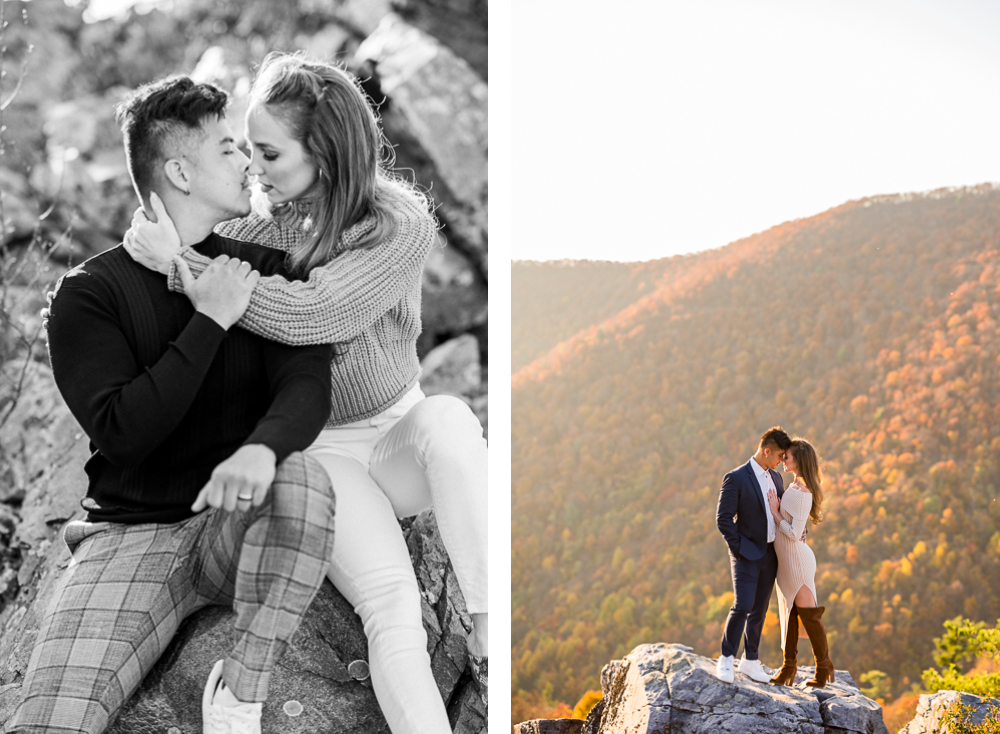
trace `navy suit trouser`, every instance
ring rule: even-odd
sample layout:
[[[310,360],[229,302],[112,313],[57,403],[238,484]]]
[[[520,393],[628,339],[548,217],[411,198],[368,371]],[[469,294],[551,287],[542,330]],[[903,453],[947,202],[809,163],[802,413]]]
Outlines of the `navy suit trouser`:
[[[735,656],[739,649],[740,637],[744,637],[744,653],[747,660],[756,660],[764,621],[768,608],[776,577],[778,563],[773,543],[769,543],[765,554],[758,560],[736,559],[730,551],[731,569],[735,598],[726,621],[721,646],[721,653],[725,656]]]

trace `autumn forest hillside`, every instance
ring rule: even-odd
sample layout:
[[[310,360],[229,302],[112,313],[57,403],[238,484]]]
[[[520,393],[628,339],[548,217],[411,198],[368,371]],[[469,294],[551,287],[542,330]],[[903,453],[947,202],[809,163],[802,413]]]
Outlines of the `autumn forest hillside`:
[[[749,458],[762,431],[775,423],[814,442],[824,459],[828,508],[825,521],[811,528],[809,539],[818,559],[817,590],[826,614],[834,662],[857,677],[869,670],[885,671],[895,695],[908,690],[933,663],[933,638],[942,635],[942,621],[960,614],[992,624],[1000,613],[1000,191],[988,184],[971,189],[865,199],[779,226],[721,249],[646,265],[657,281],[620,278],[637,286],[633,302],[567,334],[548,334],[550,349],[512,376],[512,691],[515,699],[575,702],[587,689],[598,688],[601,666],[644,641],[682,642],[714,657],[732,596],[725,545],[714,524],[720,477]],[[544,285],[518,292],[520,271],[514,267],[514,339],[530,339],[556,295]],[[761,655],[773,667],[781,660],[773,603]]]

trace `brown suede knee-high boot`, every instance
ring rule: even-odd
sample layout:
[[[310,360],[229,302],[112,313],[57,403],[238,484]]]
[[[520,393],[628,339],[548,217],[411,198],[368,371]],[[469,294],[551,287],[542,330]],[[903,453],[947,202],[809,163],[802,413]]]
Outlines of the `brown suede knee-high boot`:
[[[816,671],[813,679],[806,681],[806,686],[817,687],[824,687],[827,681],[835,682],[835,670],[829,655],[828,643],[825,628],[821,620],[825,607],[819,606],[808,608],[799,608],[798,612],[811,643],[816,662]]]
[[[799,629],[798,608],[793,604],[790,610],[786,628],[786,635],[783,653],[783,663],[781,668],[771,680],[771,684],[788,686],[794,682],[797,670],[797,650]]]

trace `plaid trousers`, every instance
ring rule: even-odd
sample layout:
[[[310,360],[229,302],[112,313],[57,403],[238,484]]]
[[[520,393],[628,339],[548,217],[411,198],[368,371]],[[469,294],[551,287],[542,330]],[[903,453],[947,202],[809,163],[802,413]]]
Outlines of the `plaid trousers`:
[[[68,523],[63,536],[74,554],[42,622],[22,686],[20,704],[7,724],[6,732],[103,732],[114,720],[116,714],[166,648],[185,617],[208,604],[235,605],[237,644],[224,663],[223,679],[239,699],[252,703],[265,700],[271,673],[323,581],[332,552],[334,525],[333,491],[326,471],[314,460],[296,452],[280,465],[266,500],[260,507],[230,513],[212,508],[182,522],[172,524]]]

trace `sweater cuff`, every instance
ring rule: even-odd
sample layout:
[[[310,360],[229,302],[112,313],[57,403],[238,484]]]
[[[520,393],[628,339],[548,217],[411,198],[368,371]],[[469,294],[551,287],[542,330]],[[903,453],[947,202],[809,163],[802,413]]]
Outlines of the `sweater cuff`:
[[[273,451],[275,455],[275,463],[278,467],[296,449],[288,440],[282,440],[282,436],[276,435],[271,431],[266,428],[258,427],[240,446],[245,446],[257,444],[265,446]]]
[[[199,277],[207,267],[210,259],[194,250],[192,246],[188,246],[181,249],[178,254],[183,258],[192,274],[195,278]],[[182,281],[175,260],[171,259],[166,276],[167,278],[168,289],[172,292],[185,293]]]
[[[167,277],[168,290],[172,292],[184,292],[182,283],[178,271],[175,260],[171,260],[168,266]]]

